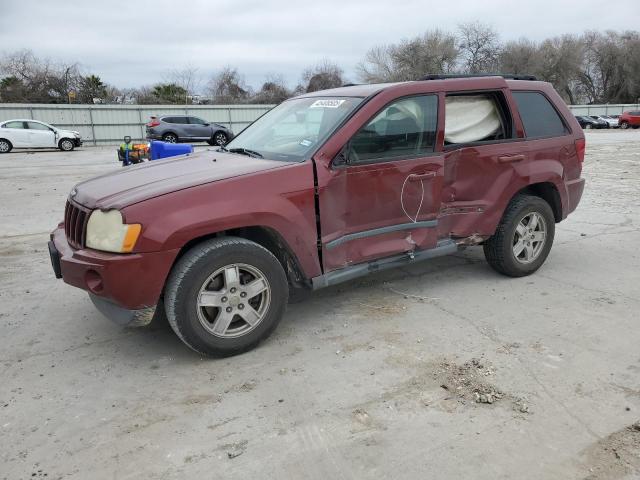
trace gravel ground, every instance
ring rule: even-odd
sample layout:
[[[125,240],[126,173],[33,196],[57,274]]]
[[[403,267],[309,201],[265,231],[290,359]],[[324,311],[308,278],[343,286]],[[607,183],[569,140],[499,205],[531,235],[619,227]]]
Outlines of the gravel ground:
[[[367,278],[354,284],[321,291],[290,307],[277,332],[256,350],[227,360],[204,360],[186,348],[165,325],[125,331],[100,316],[83,292],[54,279],[46,250],[47,234],[62,217],[65,197],[73,184],[84,178],[118,168],[113,148],[86,148],[71,152],[12,153],[0,156],[0,200],[3,231],[0,241],[0,323],[2,330],[0,361],[0,478],[149,479],[208,478],[352,479],[411,478],[450,479],[640,479],[640,330],[638,326],[640,299],[640,257],[634,246],[640,243],[640,131],[600,131],[587,134],[586,191],[578,210],[558,226],[555,244],[545,265],[534,276],[518,279],[502,278],[487,267],[480,248]]]

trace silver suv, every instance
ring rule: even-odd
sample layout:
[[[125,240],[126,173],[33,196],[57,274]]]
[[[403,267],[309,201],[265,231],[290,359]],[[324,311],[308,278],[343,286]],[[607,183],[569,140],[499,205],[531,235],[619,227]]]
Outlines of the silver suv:
[[[158,117],[152,116],[150,121],[146,125],[146,138],[152,140],[160,140],[171,143],[184,142],[205,141],[211,145],[224,145],[232,139],[234,135],[229,129],[222,125],[211,123],[198,117],[190,116],[182,116],[173,115]]]

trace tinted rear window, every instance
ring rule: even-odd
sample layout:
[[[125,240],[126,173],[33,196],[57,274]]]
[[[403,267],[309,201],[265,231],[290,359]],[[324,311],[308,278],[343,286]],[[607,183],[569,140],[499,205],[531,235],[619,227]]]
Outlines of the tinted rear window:
[[[559,115],[546,97],[540,93],[536,92],[513,92],[514,98],[518,107],[525,131],[527,137],[532,138],[560,136],[566,134],[566,129]]]

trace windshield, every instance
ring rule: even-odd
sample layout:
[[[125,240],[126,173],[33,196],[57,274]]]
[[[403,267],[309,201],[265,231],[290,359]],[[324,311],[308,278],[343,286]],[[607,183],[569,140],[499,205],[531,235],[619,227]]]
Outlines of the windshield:
[[[303,160],[323,142],[339,124],[344,119],[362,102],[363,98],[345,97],[311,97],[285,101],[265,114],[249,126],[223,148],[231,152],[275,160],[296,162]]]

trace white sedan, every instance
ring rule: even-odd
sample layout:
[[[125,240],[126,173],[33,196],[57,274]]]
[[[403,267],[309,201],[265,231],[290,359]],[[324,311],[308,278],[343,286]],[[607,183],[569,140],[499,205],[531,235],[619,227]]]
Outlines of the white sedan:
[[[82,145],[80,133],[76,131],[63,130],[43,122],[30,119],[16,119],[0,122],[0,153],[8,153],[14,148],[58,148],[64,151],[70,151]]]

